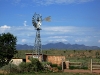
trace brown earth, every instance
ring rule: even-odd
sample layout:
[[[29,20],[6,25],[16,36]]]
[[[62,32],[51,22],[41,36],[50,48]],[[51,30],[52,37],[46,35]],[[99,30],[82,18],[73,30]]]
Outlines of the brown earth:
[[[65,69],[64,72],[68,72],[77,73],[91,73],[91,71],[89,70],[81,70],[77,69],[73,70]],[[96,73],[100,74],[100,70],[93,70],[92,73]]]

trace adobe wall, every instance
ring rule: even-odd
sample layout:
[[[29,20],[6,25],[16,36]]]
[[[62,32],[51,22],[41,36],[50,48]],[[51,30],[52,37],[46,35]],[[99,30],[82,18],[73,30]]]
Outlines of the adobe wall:
[[[47,56],[47,61],[52,63],[53,64],[61,65],[63,60],[64,62],[65,60],[65,56],[56,56],[52,55],[54,56]]]
[[[64,62],[65,60],[65,56],[63,56],[57,55],[59,56],[53,55],[43,55],[43,60],[49,62],[53,64],[61,65],[63,60]],[[28,54],[27,52],[26,57],[26,62],[30,62],[29,57],[32,57],[32,54]],[[42,61],[42,55],[40,55],[39,60],[40,61]]]
[[[26,62],[30,62],[29,57],[33,56],[31,55],[26,55]]]
[[[26,55],[26,62],[30,62],[29,58],[31,57],[36,58],[38,58],[38,56],[37,55],[27,54]],[[40,61],[42,61],[42,59],[45,61],[46,61],[47,56],[45,55],[43,55],[43,58],[42,57],[42,55],[39,55],[39,62]]]
[[[11,59],[11,63],[17,65],[18,66],[22,61],[23,63],[23,59]]]

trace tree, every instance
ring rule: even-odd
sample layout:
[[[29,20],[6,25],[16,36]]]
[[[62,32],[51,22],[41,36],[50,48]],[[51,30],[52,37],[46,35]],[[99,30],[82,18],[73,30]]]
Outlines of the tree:
[[[17,53],[16,46],[17,38],[12,34],[8,33],[4,33],[0,34],[0,67],[1,67],[9,63],[9,61],[15,56],[13,55]]]

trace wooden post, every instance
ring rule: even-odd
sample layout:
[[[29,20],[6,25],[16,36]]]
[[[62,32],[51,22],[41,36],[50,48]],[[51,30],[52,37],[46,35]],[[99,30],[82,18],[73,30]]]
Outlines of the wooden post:
[[[64,68],[63,62],[62,60],[62,72]]]
[[[92,58],[91,60],[91,74],[92,72]]]
[[[66,61],[66,69],[69,69],[69,61]]]

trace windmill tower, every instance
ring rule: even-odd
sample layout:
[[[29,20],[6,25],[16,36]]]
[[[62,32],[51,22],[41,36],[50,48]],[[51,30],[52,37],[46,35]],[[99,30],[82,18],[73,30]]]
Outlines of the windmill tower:
[[[47,18],[42,19],[42,16],[39,14],[37,14],[35,13],[32,18],[32,23],[36,31],[36,35],[35,40],[33,52],[32,55],[33,53],[33,58],[37,58],[40,59],[40,61],[43,61],[43,57],[42,48],[41,41],[40,30],[42,30],[41,27],[42,21],[45,21],[50,22],[51,20],[51,16],[45,17]],[[41,59],[40,58],[40,56],[42,56]],[[35,54],[35,55],[34,56],[34,54]]]
[[[34,54],[36,55],[32,57],[34,58],[38,58],[39,60],[40,55],[44,55],[42,53],[41,40],[40,32],[41,28],[40,29],[42,21],[42,16],[40,14],[36,14],[36,12],[32,18],[32,23],[36,31],[35,43],[34,44],[33,54]],[[43,58],[43,57],[42,56],[42,58]]]

